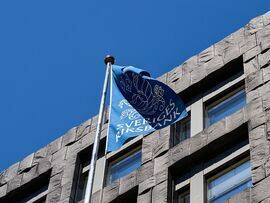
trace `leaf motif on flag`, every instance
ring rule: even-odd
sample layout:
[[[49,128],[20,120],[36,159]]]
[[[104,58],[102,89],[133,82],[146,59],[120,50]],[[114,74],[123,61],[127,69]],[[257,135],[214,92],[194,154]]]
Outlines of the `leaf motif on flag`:
[[[131,76],[129,72],[126,72],[126,73],[122,75],[120,84],[123,91],[126,92],[127,89],[131,88],[133,94],[129,95],[131,105],[136,108],[139,113],[148,115],[152,115],[156,113],[158,111],[163,111],[165,107],[164,91],[161,86],[157,85],[156,84],[153,88],[149,82],[138,74],[131,73],[133,74]]]

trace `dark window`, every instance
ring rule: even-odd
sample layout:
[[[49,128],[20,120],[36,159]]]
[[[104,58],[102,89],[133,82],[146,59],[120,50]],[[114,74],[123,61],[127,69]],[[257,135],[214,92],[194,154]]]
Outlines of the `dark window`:
[[[44,203],[46,202],[47,188],[48,187],[46,187],[42,188],[41,190],[39,190],[25,198],[24,198],[17,202],[20,203]]]
[[[79,174],[80,172],[77,182],[76,192],[76,196],[75,198],[76,202],[78,202],[84,199],[84,197],[86,189],[87,182],[89,169],[89,162],[84,162],[86,163],[80,164]]]
[[[51,170],[48,171],[33,179],[31,181],[24,184],[20,187],[16,189],[11,191],[5,196],[1,198],[0,197],[0,202],[11,203],[45,203],[48,191],[48,187],[49,183]]]
[[[85,193],[87,184],[89,169],[90,162],[92,151],[92,147],[88,147],[79,154],[76,165],[77,165],[77,167],[75,173],[75,177],[77,180],[78,181],[74,181],[75,195],[73,192],[73,196],[75,196],[75,202],[79,202],[83,200],[84,198]],[[99,144],[98,159],[104,156],[105,155],[105,151],[106,139],[102,139]]]
[[[180,193],[178,197],[178,203],[190,203],[190,191],[188,190],[185,191]]]
[[[115,160],[110,162],[108,167],[107,184],[108,185],[112,183],[114,181],[120,178],[125,176],[135,170],[141,166],[141,147],[135,149],[121,157]]]
[[[242,108],[246,105],[246,96],[245,91],[243,87],[241,87],[237,89],[216,100],[210,104],[206,106],[205,111],[205,126],[207,127],[211,125],[216,122],[217,122],[230,115]]]
[[[239,193],[252,186],[251,175],[251,169],[250,162],[249,160],[245,160],[225,170],[213,177],[208,180],[208,202],[211,203],[215,203],[224,202],[227,200],[231,197]]]
[[[186,139],[190,138],[190,132],[191,134],[190,127],[190,115],[187,116],[187,117],[179,121],[172,125],[173,144],[176,145],[182,141]]]

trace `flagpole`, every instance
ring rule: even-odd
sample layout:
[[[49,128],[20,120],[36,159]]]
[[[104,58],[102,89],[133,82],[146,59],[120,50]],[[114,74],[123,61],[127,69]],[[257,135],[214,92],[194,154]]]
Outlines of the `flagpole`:
[[[99,113],[98,122],[97,126],[95,139],[92,152],[92,156],[89,170],[87,184],[84,201],[84,203],[91,203],[92,192],[93,186],[96,163],[99,145],[103,119],[104,114],[104,110],[106,95],[109,77],[111,70],[111,65],[114,64],[115,60],[113,56],[109,56],[109,55],[105,57],[104,61],[107,67],[106,70],[105,78],[103,88],[100,106]]]

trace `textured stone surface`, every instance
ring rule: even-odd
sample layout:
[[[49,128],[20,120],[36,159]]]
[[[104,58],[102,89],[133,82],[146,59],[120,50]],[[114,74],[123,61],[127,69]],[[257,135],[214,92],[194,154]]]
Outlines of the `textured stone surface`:
[[[170,165],[171,165],[175,163],[184,157],[188,156],[190,151],[190,139],[186,139],[188,140],[185,140],[181,142],[177,145],[173,147],[170,151]]]
[[[270,203],[270,198],[266,198],[268,199],[263,200],[261,203]]]
[[[245,109],[240,109],[242,110],[239,110],[231,115],[225,118],[225,123],[226,127],[225,125],[226,131],[224,132],[232,132],[230,131],[234,130],[241,125],[246,122],[245,115]]]
[[[143,164],[147,162],[152,160],[153,154],[153,142],[156,135],[157,137],[158,131],[155,131],[155,132],[147,136],[143,139],[142,148],[142,156],[141,163]]]
[[[91,120],[92,120],[91,125],[90,131],[95,131],[97,127],[98,119],[98,115],[94,116]]]
[[[72,182],[72,178],[75,172],[76,167],[75,164],[77,162],[72,161],[72,162],[70,161],[68,162],[66,162],[63,172],[62,180],[61,185],[64,185],[68,183]]]
[[[268,84],[265,84],[263,89],[262,90],[262,101],[264,110],[266,110],[270,109],[270,83],[266,83]]]
[[[250,189],[248,189],[244,191],[228,199],[230,200],[226,201],[226,203],[249,203],[251,202],[250,197]]]
[[[252,169],[252,182],[255,184],[260,181],[266,177],[266,174],[265,169],[263,165],[260,166],[256,168]]]
[[[2,179],[2,183],[5,183],[9,181],[15,177],[16,176],[17,176],[19,165],[19,163],[16,163],[14,164],[7,169],[4,174]]]
[[[190,58],[182,64],[183,74],[184,75],[191,72],[197,68],[198,66],[198,56],[196,55]]]
[[[178,66],[180,67],[177,67],[172,70],[168,72],[167,77],[167,84],[169,84],[169,85],[176,82],[177,81],[182,77],[182,66]]]
[[[258,55],[258,60],[260,67],[264,67],[265,65],[269,65],[270,61],[270,48],[269,50],[263,53]]]
[[[247,104],[246,109],[247,116],[249,119],[254,117],[259,113],[263,112],[262,98],[257,98],[251,101]]]
[[[203,131],[199,133],[192,137],[191,136],[190,143],[190,154],[191,154],[199,150],[205,146],[207,145],[207,138],[208,136],[206,132],[204,131]]]
[[[167,168],[163,169],[165,170],[159,172],[156,174],[155,175],[156,185],[161,183],[167,180],[168,180],[169,175],[168,173],[169,169]]]
[[[251,130],[259,126],[260,125],[264,124],[266,121],[266,117],[265,112],[259,112],[258,114],[254,115],[253,119],[250,119],[249,124],[249,129]]]
[[[156,203],[167,203],[167,183],[168,185],[167,181],[165,181],[160,184],[156,185],[153,189],[152,196],[152,201]]]
[[[90,119],[86,121],[85,122],[78,126],[76,134],[76,140],[78,140],[90,132],[90,130],[92,119]]]
[[[73,127],[75,128],[70,129],[63,137],[62,145],[65,146],[72,144],[76,141],[76,139],[77,127]]]
[[[206,68],[205,70],[204,66],[200,66],[200,67],[196,69],[191,72],[191,84],[194,84],[200,81],[204,78],[206,77]]]
[[[62,186],[61,195],[60,199],[63,201],[70,200],[71,203],[75,201],[74,199],[76,198],[74,196],[75,192],[75,188],[72,188],[72,182],[68,182],[67,184],[63,185]]]
[[[34,156],[34,153],[33,153],[29,155],[20,162],[18,170],[18,173],[22,173],[22,172],[31,168]]]
[[[0,198],[6,195],[7,191],[7,184],[3,184],[5,185],[0,186]]]
[[[7,187],[7,193],[21,186],[22,180],[22,174],[20,174],[18,175],[8,182]]]
[[[167,81],[167,74],[165,74],[160,76],[156,79],[159,80],[161,82],[166,83]]]
[[[178,80],[174,83],[170,85],[171,88],[177,93],[178,93],[190,86],[191,82],[191,75],[190,73],[186,73],[186,74],[182,76],[180,80]]]
[[[154,175],[154,162],[152,161],[150,162],[148,162],[142,165],[140,169],[139,167],[137,179],[138,183],[138,184],[151,177]]]
[[[21,185],[22,183],[22,185],[29,182],[35,178],[38,177],[39,173],[38,172],[38,167],[36,166],[32,167],[28,172],[24,173],[23,173]]]
[[[258,183],[252,188],[251,197],[252,201],[250,202],[260,202],[265,199],[270,197],[270,191],[269,193],[270,183],[270,177],[268,177]]]
[[[270,66],[268,66],[262,69],[263,73],[263,80],[265,84],[267,82],[270,81]]]
[[[265,26],[269,24],[270,24],[270,11],[268,12],[263,15],[264,26],[265,24]]]
[[[210,73],[214,72],[223,66],[224,64],[222,56],[215,56],[215,57],[206,63],[204,65],[206,70],[206,74],[210,74]]]
[[[248,34],[244,36],[244,40],[243,41],[239,43],[240,53],[243,54],[247,52],[257,46],[257,42],[256,35],[254,34]]]
[[[170,126],[167,127],[162,129],[158,131],[158,135],[157,136],[153,136],[154,140],[153,138],[153,157],[158,157],[159,155],[164,153],[169,150],[170,146]]]
[[[161,156],[154,159],[154,174],[157,174],[161,172],[166,169],[169,165],[169,154],[168,152],[166,153]]]
[[[146,180],[139,184],[139,188],[138,193],[140,195],[144,193],[148,190],[149,190],[156,185],[156,181],[155,177],[151,177],[147,179]]]
[[[50,176],[50,180],[48,190],[49,192],[54,191],[59,187],[61,186],[62,175],[64,174],[60,173],[55,175],[51,177]]]
[[[246,76],[258,71],[260,68],[258,61],[258,59],[256,58],[254,58],[249,61],[245,63],[244,64],[244,71]]]
[[[47,147],[47,156],[50,155],[54,154],[56,152],[61,148],[62,138],[62,137],[59,138],[50,143]]]
[[[41,159],[39,163],[38,162],[37,170],[38,174],[42,174],[46,172],[51,169],[51,162],[49,157],[47,158],[45,158]],[[61,163],[57,164],[60,165],[60,164]]]
[[[263,20],[262,16],[258,16],[260,17],[257,17],[253,19],[247,24],[246,29],[250,34],[253,34],[262,29],[264,25],[263,24]]]
[[[99,203],[100,202],[100,198],[101,194],[100,196],[100,191],[95,192],[92,196],[92,198],[91,202],[94,203]]]
[[[256,168],[264,164],[267,160],[269,153],[269,145],[266,141],[265,129],[265,125],[261,125],[254,129],[249,132],[250,146],[251,155],[252,163],[251,161],[252,168]]]
[[[206,130],[207,135],[208,133],[208,137],[207,142],[208,144],[215,140],[221,136],[225,134],[226,131],[225,126],[225,119],[222,120],[213,124],[209,127]]]
[[[2,171],[0,174],[0,186],[4,184],[5,183],[4,179],[4,175],[5,171]]]
[[[203,64],[209,61],[213,58],[214,58],[214,46],[210,46],[210,47],[206,49],[200,53],[198,55],[198,62],[200,64],[198,65]]]
[[[33,161],[33,165],[37,164],[40,160],[41,159],[45,158],[47,154],[47,147],[45,147],[41,149],[34,153]]]
[[[250,74],[246,77],[246,91],[248,92],[254,89],[263,84],[263,75],[262,70],[259,70]]]
[[[103,202],[105,203],[110,202],[118,196],[119,192],[119,181],[115,181],[117,182],[114,182],[108,186],[104,188],[103,193]]]
[[[261,47],[262,51],[266,50],[266,49],[270,48],[270,25],[267,26],[263,29],[259,31],[258,30],[257,36],[257,40]]]
[[[255,47],[249,50],[243,54],[243,58],[244,62],[246,62],[251,59],[257,55],[261,52],[261,47],[259,46],[255,46]]]
[[[53,191],[47,194],[46,203],[58,203],[60,201],[61,193],[61,189],[63,188],[59,187],[57,188]]]
[[[137,203],[153,203],[152,200],[152,190],[148,190],[147,192],[139,195],[137,199]]]
[[[120,195],[123,194],[133,188],[137,185],[137,175],[138,171],[136,170],[134,171],[128,175],[120,179],[119,193]]]

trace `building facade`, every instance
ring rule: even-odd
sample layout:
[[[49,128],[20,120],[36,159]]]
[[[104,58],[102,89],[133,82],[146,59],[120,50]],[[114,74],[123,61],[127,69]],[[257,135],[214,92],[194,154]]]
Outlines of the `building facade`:
[[[97,203],[119,202],[140,203],[197,203],[216,202],[245,203],[251,202],[258,203],[270,203],[270,12],[252,20],[244,27],[184,62],[184,63],[158,78],[172,88],[184,101],[187,106],[189,116],[173,125],[144,136],[139,136],[127,142],[120,150],[105,154],[105,146],[108,121],[108,113],[106,113],[103,127],[95,177],[92,202]],[[57,202],[66,203],[83,202],[90,156],[95,134],[97,122],[97,115],[78,126],[71,129],[64,135],[0,173],[0,202],[6,203],[27,202]]]

